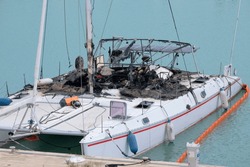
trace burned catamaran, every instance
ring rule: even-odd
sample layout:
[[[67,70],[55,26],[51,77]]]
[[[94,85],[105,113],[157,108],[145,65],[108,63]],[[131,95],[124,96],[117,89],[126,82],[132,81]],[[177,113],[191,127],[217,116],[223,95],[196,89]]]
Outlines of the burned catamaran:
[[[207,75],[196,72],[177,69],[175,65],[179,56],[184,56],[188,54],[193,54],[197,51],[196,47],[188,43],[168,40],[144,39],[132,39],[120,38],[101,39],[93,55],[92,40],[91,35],[87,35],[88,68],[84,68],[83,57],[77,57],[74,71],[52,78],[39,79],[39,70],[35,70],[35,77],[34,86],[27,86],[22,90],[1,101],[9,101],[0,107],[0,130],[1,136],[0,140],[4,142],[10,138],[15,139],[31,135],[57,135],[82,136],[80,143],[83,154],[93,156],[121,157],[130,156],[144,152],[167,140],[173,141],[176,135],[185,130],[221,107],[227,108],[229,99],[233,98],[242,88],[242,82],[240,78],[232,73],[232,65],[225,66],[224,74],[212,75]],[[86,11],[90,11],[90,1],[86,0]],[[89,23],[90,17],[87,13],[87,26]],[[41,51],[41,41],[37,52]],[[86,29],[91,31],[91,26]]]

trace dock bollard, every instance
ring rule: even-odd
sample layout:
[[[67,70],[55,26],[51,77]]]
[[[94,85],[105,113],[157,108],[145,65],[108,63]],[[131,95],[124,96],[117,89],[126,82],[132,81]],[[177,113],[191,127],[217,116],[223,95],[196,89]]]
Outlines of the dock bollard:
[[[199,155],[200,157],[199,149],[200,145],[198,144],[193,143],[195,142],[189,143],[187,142],[186,146],[187,148],[187,153],[188,167],[198,167],[199,165],[198,166],[199,162]]]
[[[9,148],[11,149],[11,153],[13,154],[17,151],[16,150],[15,146],[10,146]]]

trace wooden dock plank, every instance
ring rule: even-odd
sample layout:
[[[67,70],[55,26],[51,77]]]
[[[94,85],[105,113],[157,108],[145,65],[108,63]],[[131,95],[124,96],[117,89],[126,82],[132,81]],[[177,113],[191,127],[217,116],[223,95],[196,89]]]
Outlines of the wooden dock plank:
[[[126,159],[107,158],[97,157],[91,157],[79,155],[66,154],[58,153],[53,153],[43,152],[31,151],[17,150],[13,151],[10,149],[0,149],[0,166],[3,167],[105,167],[105,165],[108,167],[107,164],[131,164],[132,167],[143,167],[141,166],[150,167],[186,167],[189,165],[185,163],[168,162],[158,161],[153,161],[143,162],[142,160]],[[198,165],[201,167],[213,167],[208,165]],[[77,161],[79,163],[74,163],[74,160],[85,160],[81,162]]]

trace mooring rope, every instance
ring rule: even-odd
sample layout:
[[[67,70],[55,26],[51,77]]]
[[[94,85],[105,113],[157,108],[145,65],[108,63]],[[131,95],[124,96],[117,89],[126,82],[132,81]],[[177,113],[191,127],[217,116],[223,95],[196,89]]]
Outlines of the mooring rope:
[[[31,151],[35,151],[30,148],[20,143],[15,140],[10,138],[11,141],[24,148]]]

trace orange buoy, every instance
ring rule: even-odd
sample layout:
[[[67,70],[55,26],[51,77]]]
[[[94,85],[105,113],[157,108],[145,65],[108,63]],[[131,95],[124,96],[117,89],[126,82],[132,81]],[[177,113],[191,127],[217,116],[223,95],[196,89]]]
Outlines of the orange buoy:
[[[74,101],[78,101],[78,96],[74,96],[66,98],[65,97],[65,101],[67,105],[67,106],[71,106],[71,102]]]
[[[246,90],[245,94],[225,113],[218,119],[208,128],[196,139],[195,143],[197,144],[202,142],[202,140],[204,140],[218,125],[223,121],[234,111],[246,100],[249,94],[249,89],[247,85],[245,84],[243,84],[242,88]],[[177,162],[182,163],[186,158],[187,154],[186,150],[179,158],[177,161]]]

